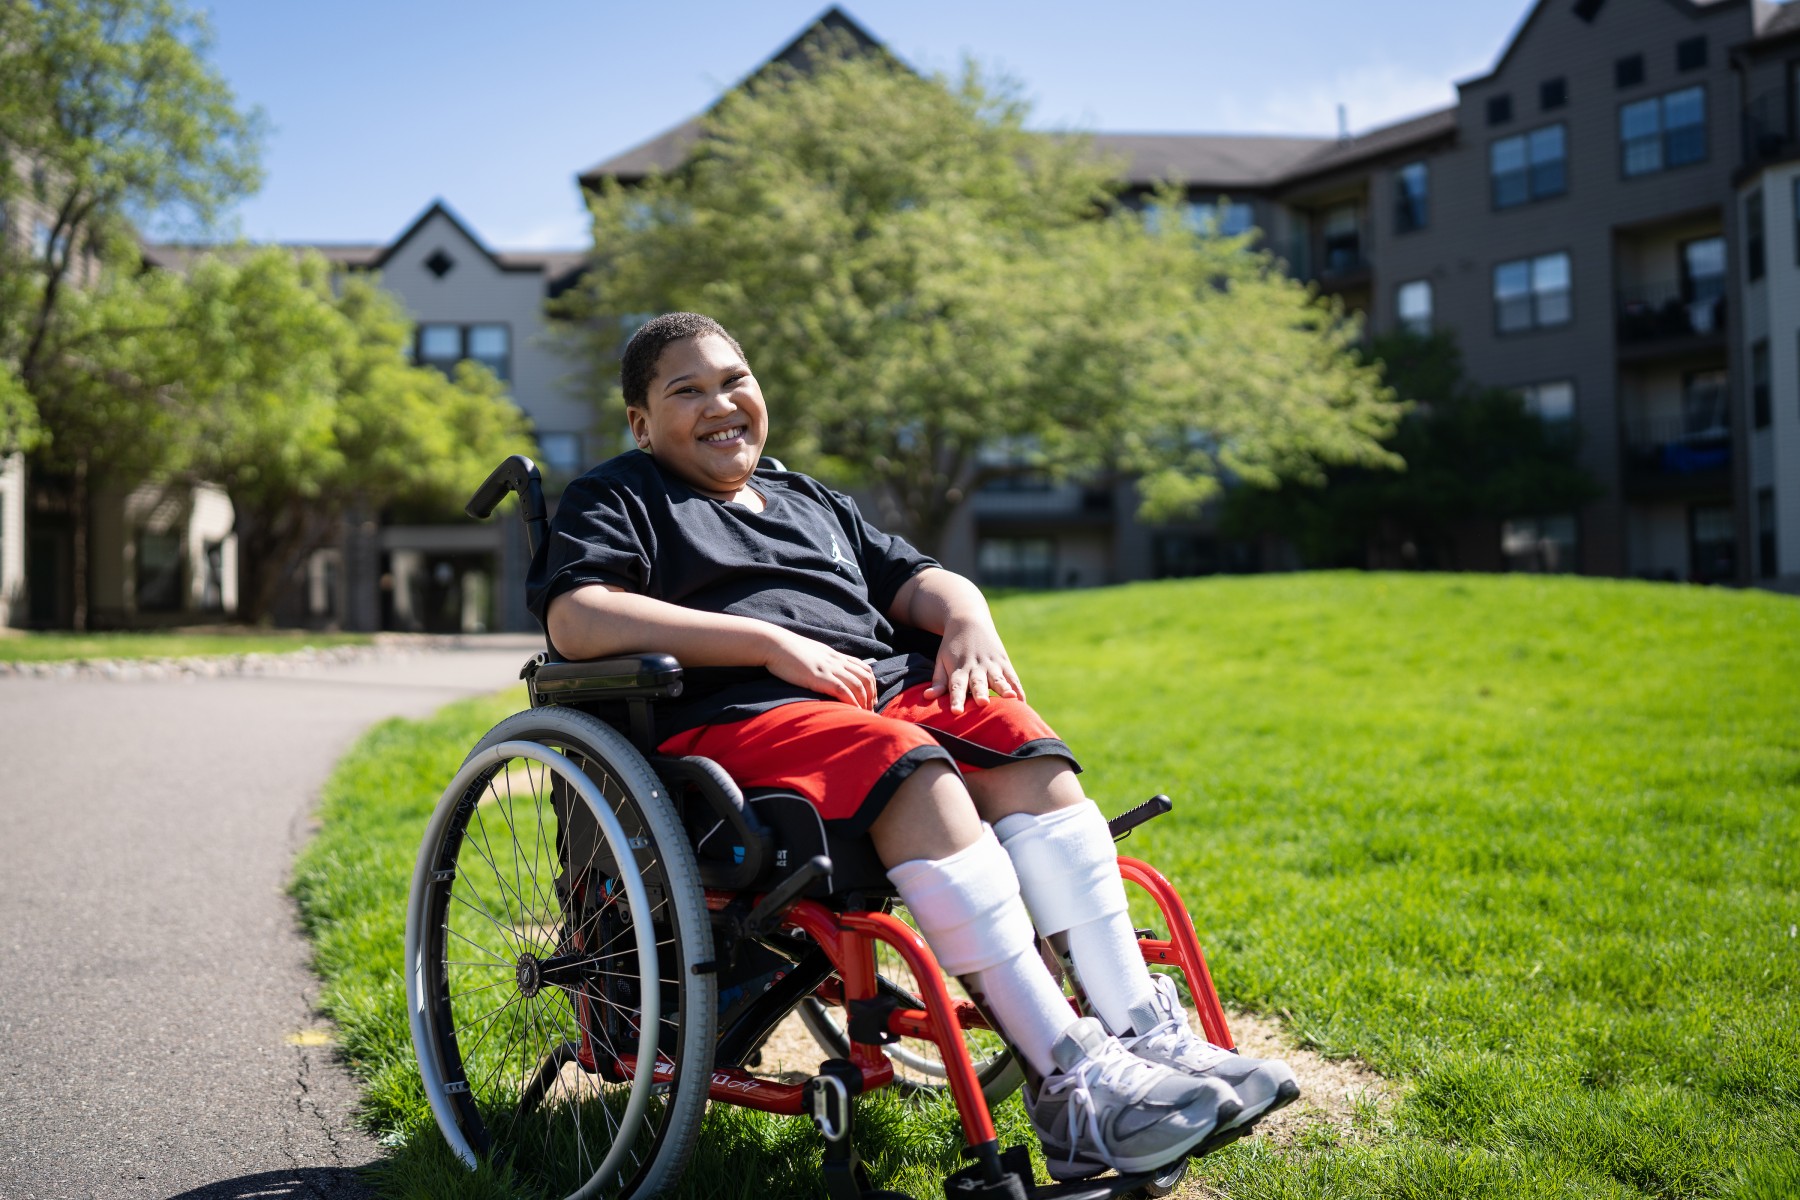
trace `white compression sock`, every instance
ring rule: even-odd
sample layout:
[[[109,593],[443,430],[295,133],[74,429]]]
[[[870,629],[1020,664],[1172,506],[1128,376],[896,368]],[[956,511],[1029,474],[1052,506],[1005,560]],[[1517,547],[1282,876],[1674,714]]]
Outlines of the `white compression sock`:
[[[940,860],[912,860],[898,864],[887,872],[941,966],[980,994],[980,1000],[1002,1027],[1003,1033],[1040,1075],[1052,1074],[1055,1068],[1050,1048],[1077,1017],[1037,953],[1033,931],[1010,859],[985,824],[979,841],[956,853]]]
[[[1061,933],[1067,936],[1069,955],[1087,998],[1109,1031],[1119,1035],[1131,1030],[1130,1010],[1135,1005],[1152,1001],[1155,993],[1131,924],[1116,852],[1105,818],[1092,800],[1044,815],[1015,814],[1002,818],[994,828],[1019,877],[1022,895],[1038,932],[1047,937]]]

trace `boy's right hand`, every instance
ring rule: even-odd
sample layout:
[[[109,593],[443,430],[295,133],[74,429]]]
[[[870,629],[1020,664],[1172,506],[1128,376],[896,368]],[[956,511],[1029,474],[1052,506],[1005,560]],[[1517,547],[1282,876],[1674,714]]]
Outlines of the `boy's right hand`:
[[[873,710],[877,694],[874,673],[869,663],[834,650],[824,644],[795,633],[774,628],[770,651],[763,664],[775,676],[794,685],[838,699],[864,709]]]

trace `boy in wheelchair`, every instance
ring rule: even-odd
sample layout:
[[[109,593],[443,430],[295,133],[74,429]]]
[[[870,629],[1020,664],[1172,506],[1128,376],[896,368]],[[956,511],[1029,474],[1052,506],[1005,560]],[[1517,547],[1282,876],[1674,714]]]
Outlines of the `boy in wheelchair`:
[[[711,757],[744,788],[780,786],[804,794],[838,830],[866,833],[932,951],[996,1023],[1027,1065],[1026,1103],[1052,1174],[1060,1179],[1158,1168],[1296,1098],[1297,1086],[1286,1064],[1221,1051],[1190,1031],[1172,979],[1150,973],[1138,951],[1107,821],[1082,792],[1072,752],[1031,708],[979,590],[903,541],[866,524],[853,502],[803,475],[759,466],[768,431],[768,409],[740,346],[712,319],[675,312],[651,320],[630,339],[620,373],[636,450],[602,464],[568,486],[529,576],[529,603],[561,656],[583,660],[650,648],[676,655],[686,669],[687,691],[659,711],[662,753]],[[1097,1016],[1078,1019],[1036,950],[1034,929],[1065,953]],[[938,636],[934,655],[902,652],[913,630]]]

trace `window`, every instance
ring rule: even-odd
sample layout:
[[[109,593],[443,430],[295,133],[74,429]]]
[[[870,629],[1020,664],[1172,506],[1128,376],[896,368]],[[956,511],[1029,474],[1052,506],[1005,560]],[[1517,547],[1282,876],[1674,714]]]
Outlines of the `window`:
[[[1683,378],[1682,408],[1683,436],[1688,440],[1719,438],[1727,436],[1731,427],[1728,376],[1724,369],[1711,369],[1686,373]]]
[[[977,568],[981,583],[997,587],[1048,588],[1055,585],[1055,544],[1052,538],[984,538],[978,543]]]
[[[1704,34],[1685,39],[1678,43],[1676,56],[1677,62],[1677,70],[1683,72],[1705,68],[1708,60],[1708,42]]]
[[[135,545],[136,607],[139,612],[164,612],[178,610],[181,606],[181,540],[177,533],[139,530]]]
[[[1577,0],[1574,9],[1575,15],[1585,22],[1592,23],[1596,18],[1604,3],[1604,0]]]
[[[1538,573],[1565,573],[1575,570],[1577,546],[1577,524],[1573,515],[1519,518],[1505,521],[1502,527],[1502,550],[1508,570]]]
[[[1524,134],[1497,140],[1490,147],[1492,202],[1495,208],[1506,208],[1562,194],[1566,189],[1566,127],[1559,123]]]
[[[1566,79],[1561,77],[1543,81],[1540,85],[1540,106],[1543,111],[1550,111],[1564,107],[1567,102],[1567,92]]]
[[[1763,194],[1759,190],[1751,193],[1745,200],[1745,238],[1746,274],[1749,281],[1761,280],[1765,273],[1764,218]]]
[[[1487,120],[1490,125],[1498,125],[1508,123],[1512,118],[1512,106],[1510,94],[1503,94],[1490,97],[1487,103]]]
[[[1248,202],[1188,202],[1183,213],[1184,224],[1193,232],[1202,236],[1237,236],[1255,228],[1254,210]]]
[[[201,587],[201,608],[212,613],[224,610],[225,583],[224,543],[215,539],[204,542]]]
[[[1397,309],[1398,321],[1401,327],[1420,336],[1428,336],[1432,328],[1432,284],[1427,280],[1417,280],[1400,285],[1397,292]]]
[[[468,346],[467,357],[485,366],[502,382],[510,379],[510,331],[508,326],[496,324],[471,325],[468,329]]]
[[[1771,423],[1771,395],[1769,345],[1765,338],[1753,344],[1751,354],[1751,379],[1754,429],[1767,428]]]
[[[415,361],[420,365],[433,367],[448,375],[453,374],[457,364],[466,359],[482,363],[502,381],[510,381],[510,328],[502,324],[478,324],[465,326],[445,323],[430,323],[419,325]]]
[[[1692,577],[1701,584],[1732,580],[1736,575],[1735,553],[1736,549],[1733,512],[1730,506],[1696,506],[1690,510],[1690,566]]]
[[[416,361],[419,365],[435,367],[447,374],[452,372],[456,363],[462,359],[462,331],[460,326],[445,324],[424,324],[419,327]]]
[[[1396,216],[1396,233],[1407,233],[1426,228],[1429,216],[1429,182],[1428,167],[1425,162],[1415,162],[1399,168],[1395,174]]]
[[[1496,308],[1496,326],[1499,332],[1506,333],[1566,324],[1571,320],[1570,263],[1568,253],[1558,253],[1498,264],[1494,273],[1494,296]]]
[[[1778,577],[1777,547],[1774,497],[1773,488],[1761,488],[1757,494],[1757,511],[1758,573],[1760,578],[1771,579]]]
[[[1574,386],[1571,380],[1558,380],[1523,386],[1517,390],[1526,410],[1536,416],[1547,428],[1564,429],[1571,427],[1574,415]]]
[[[1619,58],[1615,63],[1615,82],[1617,87],[1622,89],[1639,85],[1644,81],[1645,75],[1643,54],[1639,53]]]
[[[1338,275],[1350,274],[1365,268],[1367,264],[1361,252],[1360,210],[1355,203],[1334,206],[1325,213],[1323,250],[1324,266],[1327,274]]]
[[[1620,110],[1620,135],[1624,175],[1629,176],[1642,175],[1703,161],[1707,155],[1705,88],[1696,86],[1622,106]]]

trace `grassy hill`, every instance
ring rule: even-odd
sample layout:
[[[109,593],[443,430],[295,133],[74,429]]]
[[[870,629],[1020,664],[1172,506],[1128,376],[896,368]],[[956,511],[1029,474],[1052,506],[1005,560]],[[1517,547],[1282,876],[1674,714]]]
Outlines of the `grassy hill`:
[[[1203,1183],[1229,1196],[1800,1196],[1800,602],[1760,594],[1558,578],[1305,574],[1165,583],[1006,598],[995,611],[1033,701],[1083,758],[1087,789],[1110,814],[1164,790],[1178,806],[1128,844],[1182,886],[1228,1003],[1281,1016],[1300,1039],[1329,1056],[1358,1056],[1401,1083],[1402,1099],[1386,1119],[1353,1139],[1277,1150],[1254,1138],[1200,1163]],[[426,1194],[445,1186],[431,1130],[409,1104],[397,972],[405,879],[424,812],[466,748],[498,711],[494,703],[450,709],[433,723],[378,729],[341,767],[328,792],[325,831],[304,858],[299,885],[349,1052],[375,1081],[371,1118],[402,1149],[389,1185]],[[927,1158],[952,1153],[942,1112],[886,1124]],[[792,1148],[792,1132],[734,1114],[714,1117],[720,1139]],[[942,1169],[915,1166],[887,1185],[937,1195]]]

